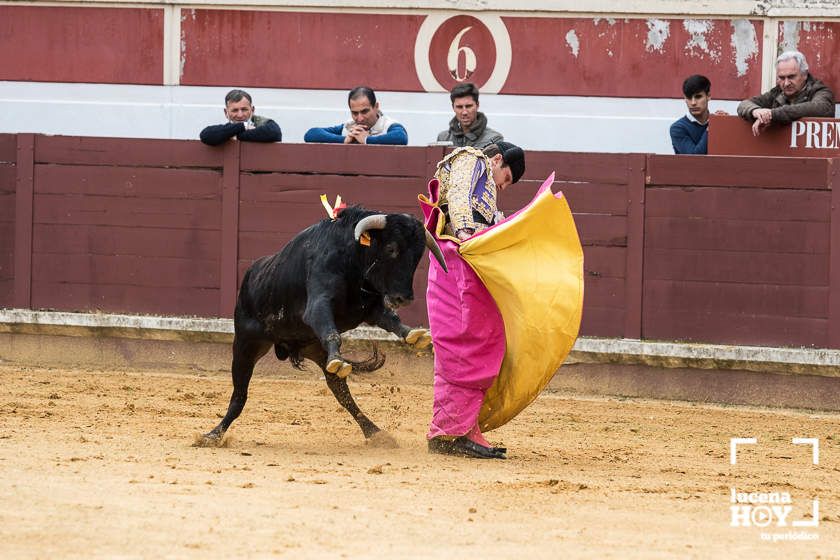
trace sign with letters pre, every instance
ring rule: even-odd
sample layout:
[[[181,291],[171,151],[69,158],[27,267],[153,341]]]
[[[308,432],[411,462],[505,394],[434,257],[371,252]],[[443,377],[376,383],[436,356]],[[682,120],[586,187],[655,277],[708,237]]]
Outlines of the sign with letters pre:
[[[708,155],[747,155],[809,157],[840,157],[840,119],[822,118],[804,118],[787,125],[772,125],[755,138],[752,133],[751,124],[737,116],[727,116],[711,115],[709,127]]]

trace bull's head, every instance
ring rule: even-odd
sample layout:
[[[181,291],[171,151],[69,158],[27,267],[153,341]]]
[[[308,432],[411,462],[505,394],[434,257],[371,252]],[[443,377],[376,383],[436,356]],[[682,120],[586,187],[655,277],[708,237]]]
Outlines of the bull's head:
[[[434,238],[415,217],[405,214],[375,214],[364,218],[358,222],[353,233],[357,242],[366,233],[378,232],[371,247],[373,254],[365,273],[365,280],[384,295],[386,304],[392,307],[401,307],[413,301],[413,276],[425,246],[429,249],[445,272],[447,268],[441,250]]]

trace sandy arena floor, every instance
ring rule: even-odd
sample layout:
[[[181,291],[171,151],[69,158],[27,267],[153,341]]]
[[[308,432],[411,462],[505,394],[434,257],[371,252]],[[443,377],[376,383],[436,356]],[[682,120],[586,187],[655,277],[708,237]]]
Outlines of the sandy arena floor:
[[[432,400],[428,372],[396,373],[392,368],[354,378],[350,386],[363,410],[398,439],[398,450],[367,447],[360,432],[314,371],[301,373],[275,362],[274,373],[255,375],[245,412],[231,429],[227,447],[212,449],[192,447],[196,435],[213,427],[228,404],[229,377],[222,373],[86,371],[0,365],[0,558],[10,558],[518,558],[840,558],[840,415],[653,401],[578,397],[547,392],[513,422],[489,435],[490,441],[509,447],[508,461],[481,461],[428,455],[423,438]],[[789,493],[792,501],[787,527],[730,527],[730,490]],[[736,466],[729,463],[729,437],[758,437],[758,446],[741,446]],[[808,521],[812,498],[819,498],[819,525],[814,528],[791,528],[792,519]],[[811,446],[790,444],[791,437],[820,438],[819,465],[812,465]],[[770,537],[817,536],[817,540],[764,541],[761,532]]]

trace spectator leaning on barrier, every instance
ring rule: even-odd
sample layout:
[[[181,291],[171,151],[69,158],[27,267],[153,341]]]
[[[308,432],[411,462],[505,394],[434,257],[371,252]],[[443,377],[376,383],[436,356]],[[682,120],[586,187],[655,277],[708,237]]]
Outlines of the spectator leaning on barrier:
[[[488,127],[486,115],[479,111],[479,89],[472,83],[463,83],[453,87],[450,93],[450,97],[455,115],[450,121],[448,129],[438,134],[437,141],[449,141],[456,147],[471,146],[482,149],[486,146],[503,140],[502,134]]]
[[[796,51],[786,51],[776,59],[776,86],[769,91],[741,102],[737,110],[739,116],[753,123],[753,134],[757,136],[772,123],[787,124],[803,117],[835,117],[834,93],[823,83],[812,76],[808,71],[808,65],[803,53]]]
[[[692,75],[685,79],[682,87],[686,105],[688,109],[688,113],[680,119],[673,123],[670,128],[670,135],[675,154],[707,154],[709,107],[711,83],[709,79],[702,75]],[[719,109],[715,114],[724,115],[729,114]]]
[[[233,138],[243,141],[264,142],[279,142],[283,139],[280,127],[274,120],[255,115],[251,95],[242,90],[232,89],[225,97],[225,104],[224,113],[229,122],[223,124],[207,126],[200,132],[200,138],[203,143],[213,146],[221,144]]]
[[[304,142],[337,143],[343,143],[404,145],[408,143],[407,133],[403,125],[384,115],[380,110],[374,91],[368,87],[360,86],[351,90],[348,96],[348,103],[352,118],[343,124],[324,128],[312,128],[307,131],[304,137]]]

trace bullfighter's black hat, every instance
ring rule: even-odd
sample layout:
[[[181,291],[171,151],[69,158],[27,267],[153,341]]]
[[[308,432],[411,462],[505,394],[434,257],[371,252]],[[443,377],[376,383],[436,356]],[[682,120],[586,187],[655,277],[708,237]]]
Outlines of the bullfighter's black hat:
[[[499,148],[502,154],[504,163],[508,165],[511,170],[513,183],[517,183],[524,173],[525,169],[525,155],[523,150],[519,147],[511,143],[503,141],[500,141],[495,143]]]

